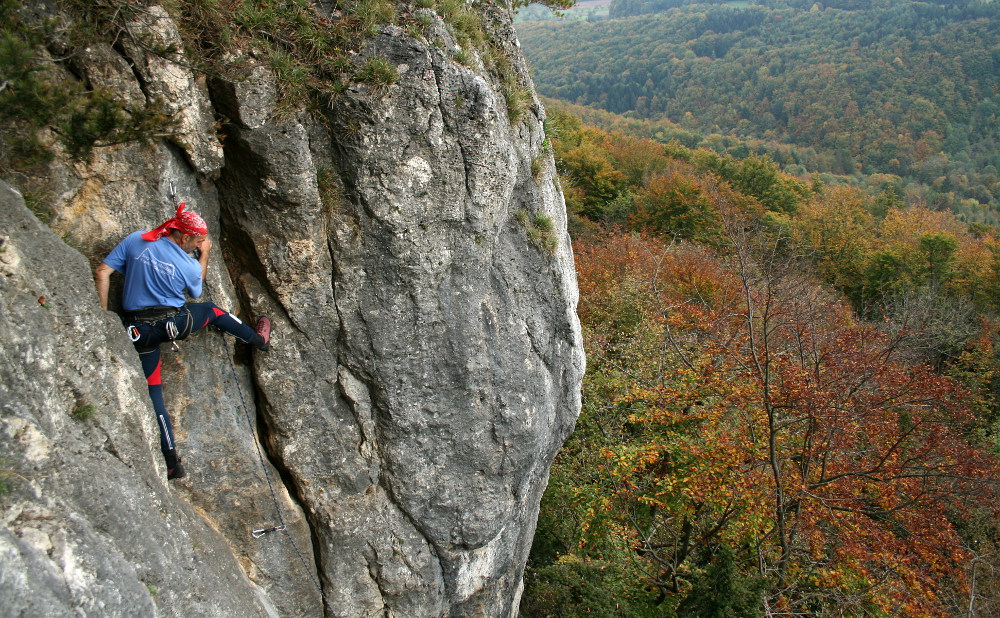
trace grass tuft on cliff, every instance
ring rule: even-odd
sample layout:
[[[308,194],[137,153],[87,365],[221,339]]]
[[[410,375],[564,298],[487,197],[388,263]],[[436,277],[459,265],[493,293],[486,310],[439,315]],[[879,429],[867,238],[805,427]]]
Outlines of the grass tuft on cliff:
[[[554,255],[558,246],[558,238],[553,219],[549,216],[539,213],[532,215],[525,210],[520,210],[515,215],[515,219],[525,228],[528,239],[534,246],[547,255]]]

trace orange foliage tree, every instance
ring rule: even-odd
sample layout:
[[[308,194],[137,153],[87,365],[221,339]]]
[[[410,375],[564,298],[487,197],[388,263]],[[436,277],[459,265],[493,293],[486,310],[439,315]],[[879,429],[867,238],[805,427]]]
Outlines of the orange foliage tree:
[[[962,388],[955,381],[908,361],[901,353],[902,332],[859,322],[846,304],[831,295],[807,275],[785,239],[776,238],[729,208],[715,195],[727,251],[723,257],[704,248],[623,234],[577,247],[582,319],[590,357],[588,404],[592,421],[600,425],[599,466],[607,493],[591,502],[583,523],[600,520],[640,557],[647,580],[667,606],[686,612],[812,612],[835,606],[851,613],[946,615],[953,609],[938,590],[963,590],[971,557],[956,528],[976,502],[977,488],[992,478],[997,463],[965,439],[973,423]],[[718,606],[728,589],[730,606]]]

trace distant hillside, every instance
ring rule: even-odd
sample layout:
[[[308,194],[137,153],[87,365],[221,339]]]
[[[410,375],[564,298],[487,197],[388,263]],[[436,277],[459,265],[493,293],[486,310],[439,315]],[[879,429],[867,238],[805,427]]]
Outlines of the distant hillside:
[[[842,174],[889,174],[903,184],[926,186],[921,195],[932,207],[953,209],[975,219],[983,207],[1000,208],[1000,33],[996,27],[1000,6],[997,2],[958,2],[943,6],[920,2],[838,2],[858,9],[821,8],[827,3],[786,2],[779,6],[698,4],[669,8],[664,12],[596,22],[551,21],[518,23],[519,36],[540,92],[548,96],[604,109],[638,119],[669,120],[690,131],[756,141],[783,165]],[[631,9],[621,0],[611,6],[612,16]]]

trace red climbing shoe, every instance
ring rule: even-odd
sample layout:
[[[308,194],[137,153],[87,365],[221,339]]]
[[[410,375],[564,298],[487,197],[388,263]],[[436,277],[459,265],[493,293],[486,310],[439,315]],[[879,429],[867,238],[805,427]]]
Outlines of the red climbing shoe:
[[[267,351],[270,347],[269,343],[271,331],[271,322],[268,317],[264,316],[259,318],[255,330],[260,339],[255,338],[253,343],[259,350]]]
[[[183,478],[187,475],[179,457],[176,461],[173,468],[168,469],[167,474],[167,479],[171,480]]]

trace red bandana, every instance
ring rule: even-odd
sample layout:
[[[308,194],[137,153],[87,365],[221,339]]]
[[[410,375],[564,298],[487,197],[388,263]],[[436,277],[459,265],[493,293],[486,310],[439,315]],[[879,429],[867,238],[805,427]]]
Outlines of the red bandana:
[[[193,236],[200,236],[207,235],[208,229],[204,220],[197,214],[193,212],[183,212],[187,203],[181,203],[178,207],[175,216],[149,232],[142,234],[142,238],[147,241],[155,241],[175,229],[180,231],[185,234]]]

